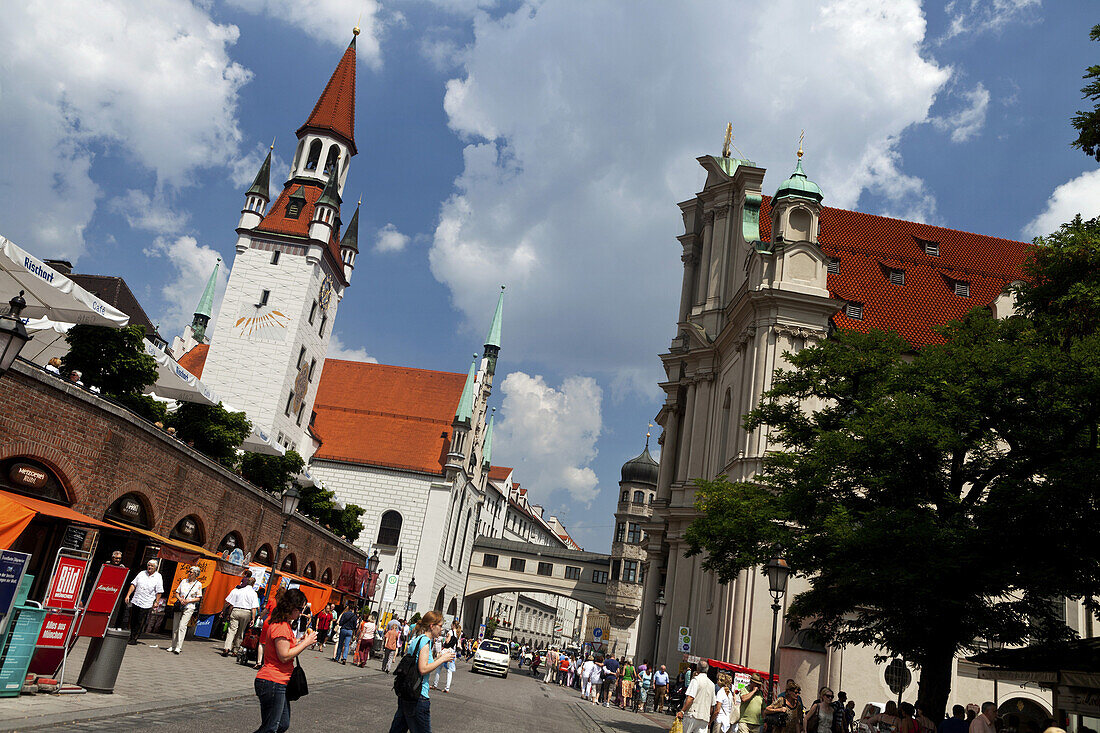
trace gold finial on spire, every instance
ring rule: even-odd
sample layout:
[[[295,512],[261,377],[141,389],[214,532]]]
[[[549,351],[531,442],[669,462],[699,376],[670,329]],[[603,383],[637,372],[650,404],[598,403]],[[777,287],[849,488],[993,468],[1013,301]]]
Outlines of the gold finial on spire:
[[[274,151],[273,150],[275,146],[276,137],[273,136],[273,138],[272,142],[270,146],[270,150]]]
[[[797,153],[797,157],[800,161],[804,154],[803,150],[804,130],[800,131],[800,136],[799,147]]]
[[[654,423],[650,422],[648,425],[646,436],[646,443],[645,445],[647,451],[649,447],[649,442],[651,434],[651,429]]]
[[[724,144],[722,150],[722,157],[726,158],[730,157],[730,151],[732,140],[732,122],[728,122],[725,134]]]
[[[360,194],[357,204],[357,209],[360,205],[361,206],[362,199],[362,195]]]
[[[360,25],[362,13],[361,10],[355,26],[353,29],[353,35],[357,36],[361,33]]]

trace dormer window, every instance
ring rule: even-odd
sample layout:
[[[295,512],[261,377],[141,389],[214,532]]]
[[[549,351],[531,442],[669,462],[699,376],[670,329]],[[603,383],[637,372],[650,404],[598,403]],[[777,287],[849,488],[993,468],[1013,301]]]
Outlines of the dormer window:
[[[863,320],[863,303],[852,302],[848,302],[845,307],[845,315],[849,318],[859,320]]]
[[[296,201],[291,201],[287,206],[286,213],[286,217],[290,219],[298,219],[301,213],[302,207],[301,203]]]
[[[956,280],[957,281],[953,281],[954,287],[954,291],[957,296],[970,298],[970,286],[969,282]]]
[[[827,265],[827,274],[840,274],[840,258],[829,258]]]
[[[917,238],[917,241],[921,248],[927,255],[935,257],[940,256],[940,247],[939,242]]]
[[[898,269],[888,269],[888,278],[890,283],[894,285],[904,285],[904,270]]]

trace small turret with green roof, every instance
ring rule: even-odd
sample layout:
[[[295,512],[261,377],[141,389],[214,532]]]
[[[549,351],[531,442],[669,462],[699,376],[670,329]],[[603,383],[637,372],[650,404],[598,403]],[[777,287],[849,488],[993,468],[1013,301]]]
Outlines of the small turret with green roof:
[[[487,371],[490,376],[494,375],[498,356],[501,347],[502,333],[502,319],[503,301],[505,286],[502,285],[495,311],[484,344],[484,356],[487,361]]]
[[[220,267],[221,258],[219,257],[205,287],[203,294],[195,310],[191,327],[194,339],[200,343],[207,342],[205,331],[212,316],[213,304],[218,272]]]
[[[475,355],[470,367],[466,381],[455,414],[455,422],[469,427],[473,414],[475,392],[477,357]]]
[[[797,153],[797,161],[795,170],[788,179],[780,185],[773,199],[778,200],[789,197],[797,197],[809,199],[819,203],[824,197],[821,188],[814,182],[808,178],[801,165],[801,160],[804,154],[801,139]]]

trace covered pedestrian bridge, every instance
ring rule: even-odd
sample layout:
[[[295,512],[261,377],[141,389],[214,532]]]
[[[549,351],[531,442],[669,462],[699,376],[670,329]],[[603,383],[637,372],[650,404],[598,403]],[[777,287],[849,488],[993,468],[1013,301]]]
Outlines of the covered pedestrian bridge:
[[[610,557],[604,554],[567,549],[481,536],[475,541],[468,573],[464,602],[464,618],[472,618],[477,604],[480,600],[496,594],[514,592],[538,592],[567,596],[606,613],[608,606],[606,594]]]

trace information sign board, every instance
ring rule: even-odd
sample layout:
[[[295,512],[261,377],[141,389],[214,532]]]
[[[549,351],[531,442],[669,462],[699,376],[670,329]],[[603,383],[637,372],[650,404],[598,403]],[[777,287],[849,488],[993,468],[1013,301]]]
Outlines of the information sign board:
[[[46,614],[44,609],[20,606],[16,606],[13,615],[13,621],[0,667],[0,697],[17,697],[21,692],[26,675]]]
[[[101,567],[86,607],[86,613],[112,613],[124,588],[129,569],[124,566],[105,565]]]
[[[68,610],[75,610],[79,600],[79,596],[88,563],[87,558],[59,554],[43,605],[49,608],[56,608]]]
[[[3,550],[0,554],[0,616],[6,616],[10,611],[15,601],[18,588],[30,558],[30,554],[7,550]]]
[[[39,635],[36,646],[44,648],[63,648],[65,644],[72,626],[75,621],[75,615],[70,613],[56,612],[49,612],[46,616]]]
[[[399,576],[395,574],[388,574],[385,581],[382,603],[392,602],[396,600],[399,580]]]

